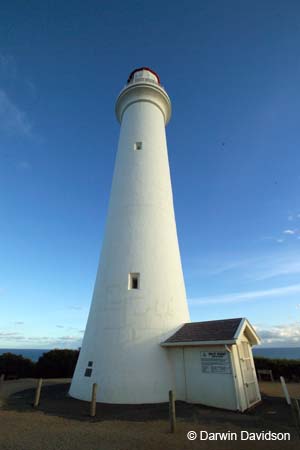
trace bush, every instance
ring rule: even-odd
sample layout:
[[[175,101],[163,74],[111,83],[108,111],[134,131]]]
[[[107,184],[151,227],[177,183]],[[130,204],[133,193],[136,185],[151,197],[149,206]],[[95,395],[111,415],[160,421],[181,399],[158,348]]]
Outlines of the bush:
[[[286,380],[293,381],[300,381],[300,360],[278,359],[271,359],[263,357],[255,357],[254,359],[256,370],[272,370],[273,375],[274,379],[279,379],[280,376],[283,376]]]
[[[0,356],[0,374],[4,373],[6,379],[11,378],[26,378],[35,376],[35,366],[34,362],[29,359],[25,358],[21,355],[17,355],[12,353],[5,353]]]
[[[79,350],[66,350],[55,349],[45,353],[41,356],[36,364],[36,376],[44,378],[71,378],[75,369],[79,353]]]

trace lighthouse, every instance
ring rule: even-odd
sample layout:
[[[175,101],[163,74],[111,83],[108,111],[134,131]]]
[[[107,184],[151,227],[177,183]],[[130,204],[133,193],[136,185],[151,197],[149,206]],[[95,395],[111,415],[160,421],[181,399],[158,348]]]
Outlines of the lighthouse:
[[[103,242],[90,310],[80,353],[70,389],[70,396],[83,400],[90,400],[93,382],[98,384],[97,402],[133,404],[165,402],[168,398],[168,391],[175,388],[176,382],[170,354],[161,344],[185,323],[190,322],[175,221],[165,128],[171,117],[171,104],[169,96],[161,84],[157,73],[146,67],[133,70],[116,101],[116,116],[120,124],[120,133]]]

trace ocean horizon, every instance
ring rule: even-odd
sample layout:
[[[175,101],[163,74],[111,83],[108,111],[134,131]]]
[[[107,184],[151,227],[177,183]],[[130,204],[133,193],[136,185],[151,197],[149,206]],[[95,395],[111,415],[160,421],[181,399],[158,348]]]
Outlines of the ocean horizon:
[[[43,354],[52,350],[54,350],[53,348],[49,349],[20,349],[4,348],[0,348],[0,355],[4,354],[5,353],[10,353],[23,356],[25,358],[31,359],[33,362],[37,362],[38,360]]]
[[[262,357],[278,359],[289,359],[300,360],[300,347],[254,347],[253,350],[253,355],[257,357]],[[0,348],[0,356],[4,353],[12,353],[17,355],[21,355],[25,358],[28,358],[35,362],[45,353],[54,349],[20,349],[4,348]]]
[[[264,357],[272,359],[285,359],[300,360],[300,347],[265,347],[254,347],[253,349],[253,353],[254,357]]]

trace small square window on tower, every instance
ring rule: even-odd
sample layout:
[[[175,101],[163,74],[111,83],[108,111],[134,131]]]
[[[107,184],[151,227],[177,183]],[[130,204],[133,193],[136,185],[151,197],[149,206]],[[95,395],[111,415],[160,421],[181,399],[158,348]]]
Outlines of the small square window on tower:
[[[133,289],[139,289],[140,287],[140,274],[138,273],[129,273],[128,282],[128,289],[132,290]]]
[[[142,142],[135,142],[134,146],[134,150],[141,150],[142,148]]]

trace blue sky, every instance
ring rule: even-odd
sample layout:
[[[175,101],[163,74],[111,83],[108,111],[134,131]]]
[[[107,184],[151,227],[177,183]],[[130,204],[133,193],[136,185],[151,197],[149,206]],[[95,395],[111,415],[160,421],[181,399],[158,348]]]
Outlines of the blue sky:
[[[299,121],[300,113],[299,4],[298,0],[278,1],[195,1],[183,2],[109,1],[26,1],[9,0],[1,3],[0,31],[0,347],[26,348],[77,347],[80,343],[88,313],[101,245],[119,130],[114,114],[115,100],[132,69],[145,64],[157,71],[172,100],[173,116],[167,128],[168,145],[178,232],[191,316],[193,321],[245,316],[256,326],[266,345],[300,345],[300,144]]]

